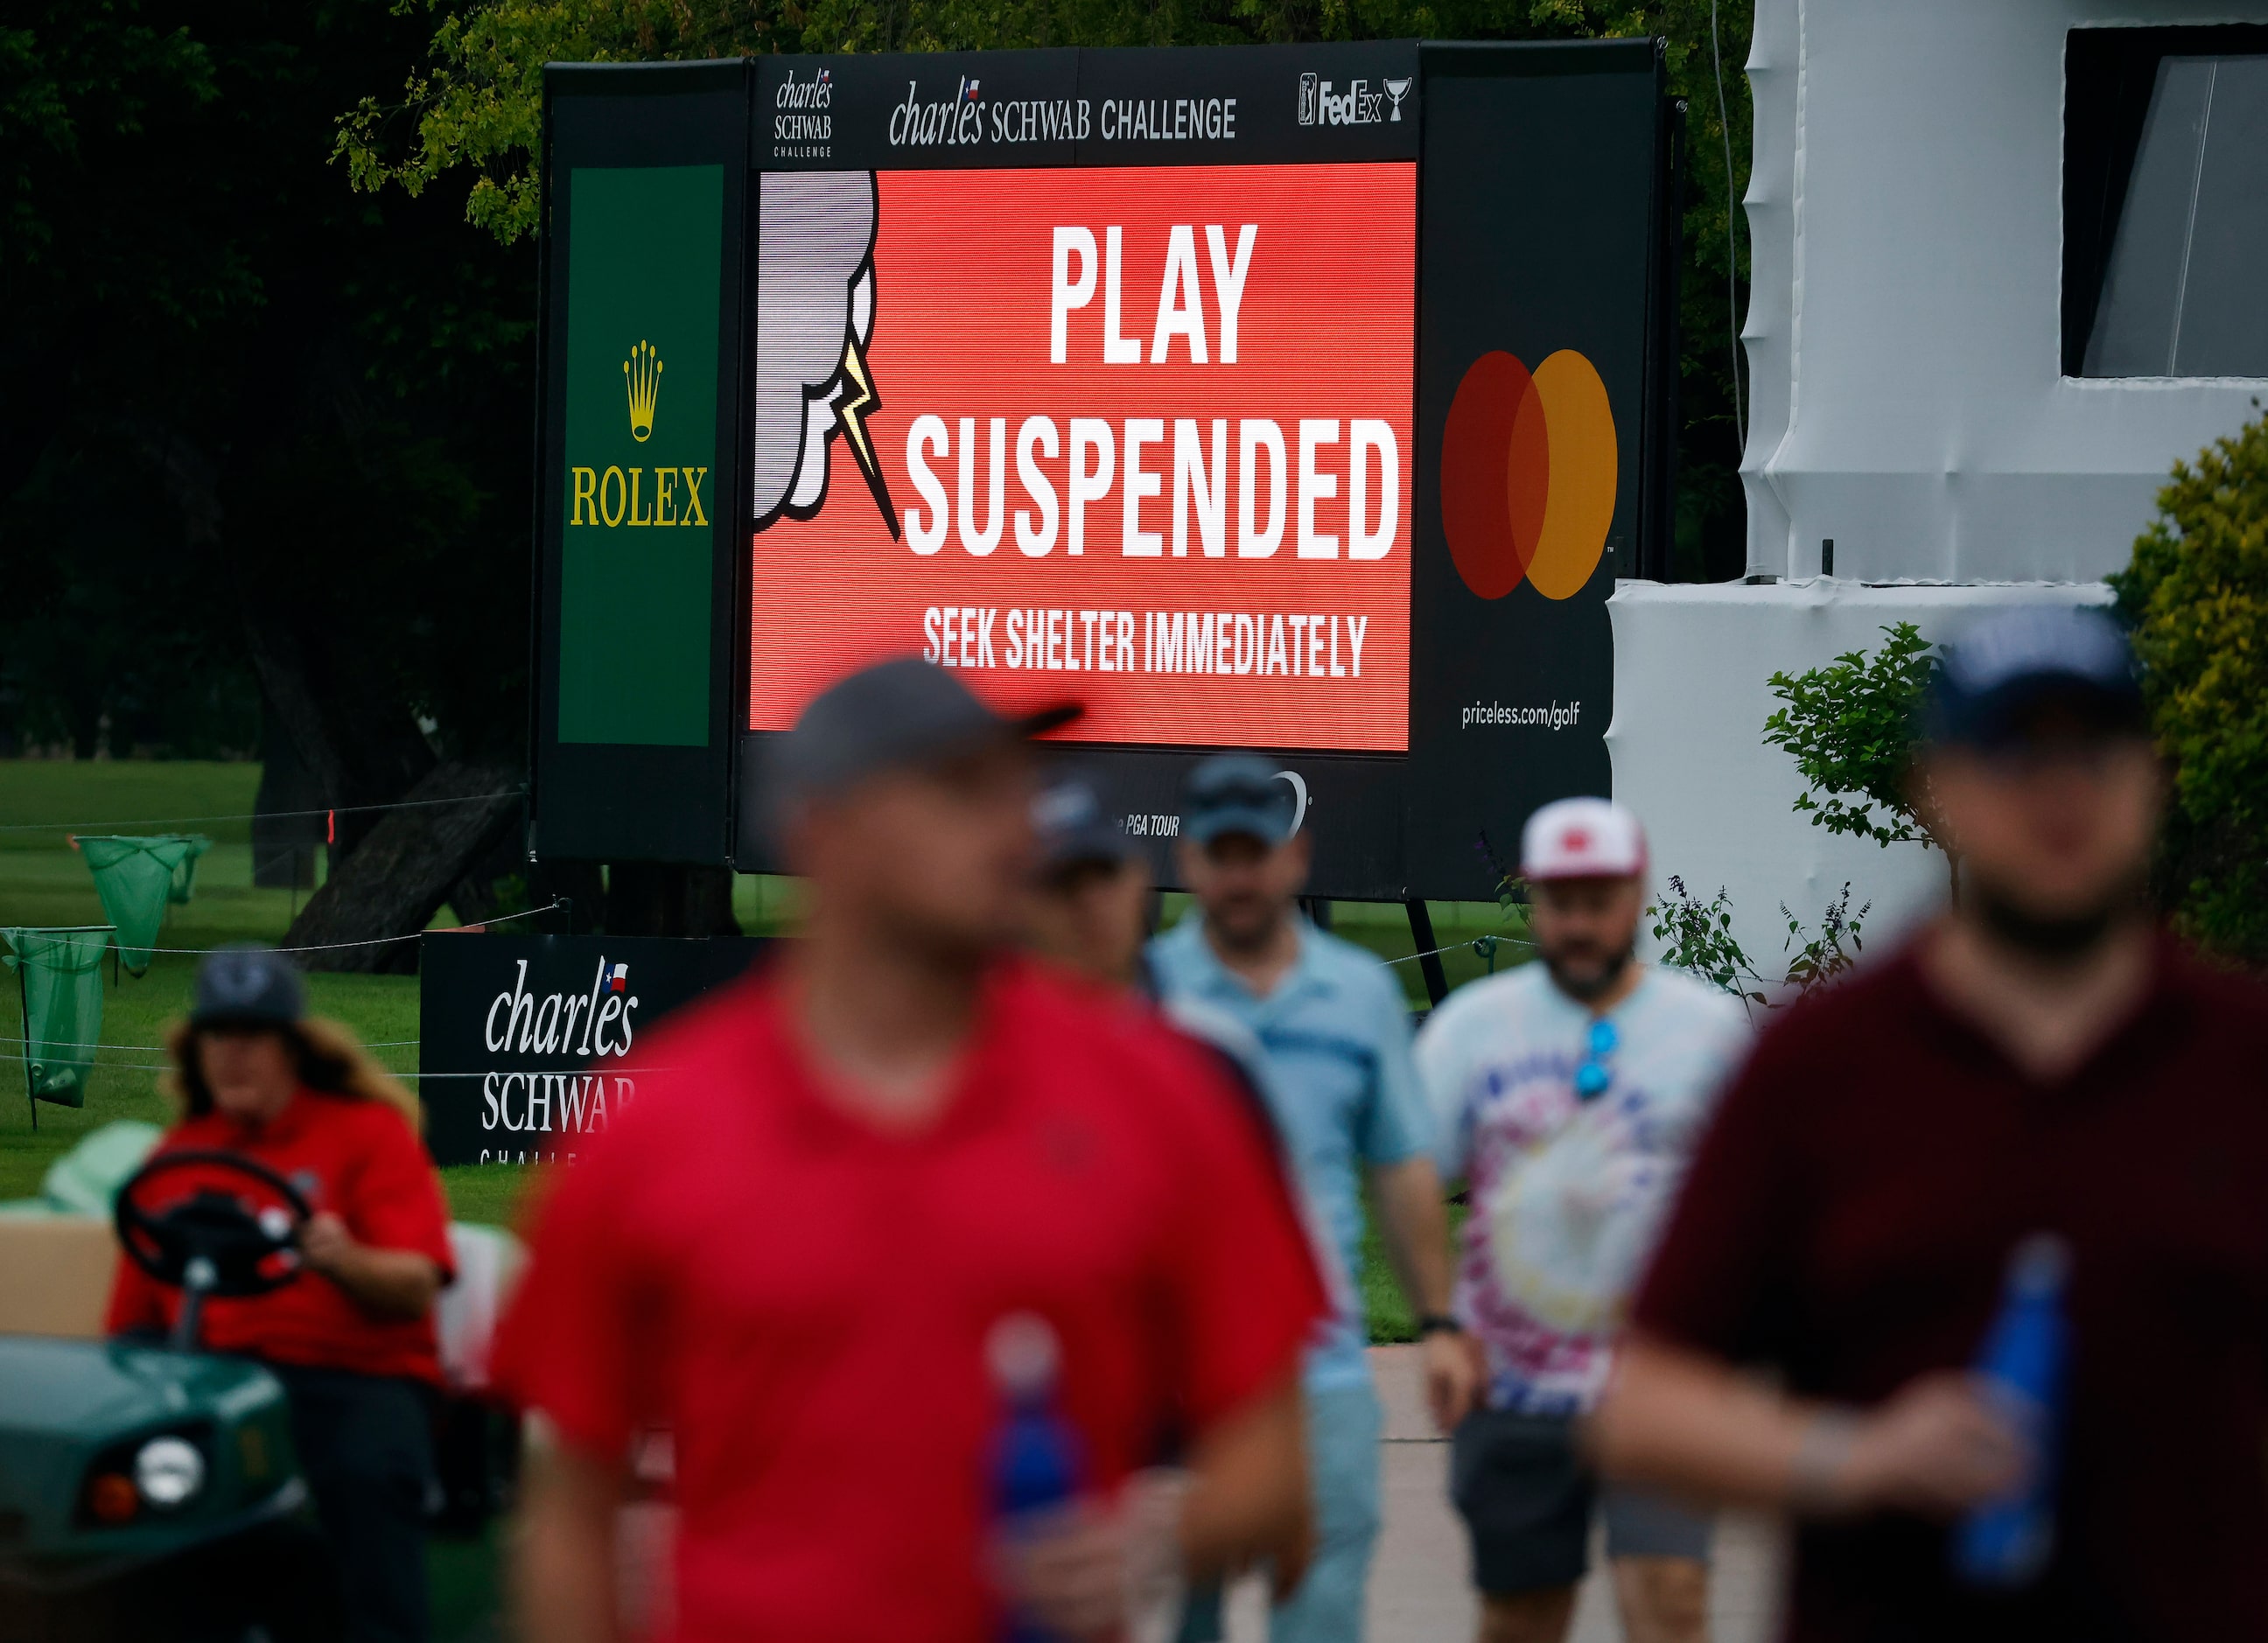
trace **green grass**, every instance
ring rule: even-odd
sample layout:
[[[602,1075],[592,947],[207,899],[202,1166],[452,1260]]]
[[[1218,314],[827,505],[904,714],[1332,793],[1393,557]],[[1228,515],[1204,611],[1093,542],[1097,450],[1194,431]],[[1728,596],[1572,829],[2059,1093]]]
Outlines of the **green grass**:
[[[103,918],[85,862],[68,844],[67,831],[195,830],[216,841],[200,866],[195,900],[172,910],[159,946],[198,949],[232,939],[279,940],[301,898],[290,890],[254,888],[248,822],[185,820],[250,812],[260,774],[257,764],[188,762],[0,761],[0,925],[95,924]],[[101,1050],[83,1109],[40,1105],[36,1133],[21,1088],[20,1003],[8,972],[0,975],[0,1200],[34,1195],[53,1160],[93,1127],[123,1118],[165,1124],[171,1115],[155,1086],[164,1028],[186,1009],[195,961],[190,954],[159,954],[144,976],[106,984]],[[415,976],[309,976],[310,1006],[350,1026],[391,1070],[415,1072],[420,1017]],[[515,1221],[527,1176],[522,1170],[463,1165],[440,1172],[455,1217],[508,1226]],[[1333,904],[1333,930],[1388,960],[1408,960],[1414,951],[1405,912],[1398,905]],[[790,879],[747,875],[735,880],[734,913],[751,933],[790,928],[800,904],[799,886]],[[1480,936],[1522,937],[1525,925],[1491,903],[1434,903],[1431,908],[1437,943],[1468,943]],[[1407,1339],[1411,1324],[1373,1235],[1366,1246],[1361,1283],[1377,1339]],[[1452,986],[1485,973],[1485,961],[1464,945],[1441,955]],[[1412,1004],[1425,1003],[1421,967],[1410,961],[1393,967]],[[1524,957],[1526,948],[1506,942],[1496,954],[1499,969]],[[1187,897],[1167,896],[1166,922],[1180,917]]]
[[[1366,1227],[1361,1252],[1361,1269],[1358,1280],[1369,1328],[1369,1339],[1374,1344],[1403,1343],[1417,1339],[1415,1313],[1400,1292],[1385,1254],[1384,1245],[1366,1199]],[[1466,1219],[1467,1209],[1463,1204],[1451,1203],[1447,1207],[1452,1247]]]
[[[504,1526],[492,1518],[476,1537],[460,1540],[430,1538],[426,1557],[431,1636],[446,1643],[490,1643],[508,1634],[504,1584]]]

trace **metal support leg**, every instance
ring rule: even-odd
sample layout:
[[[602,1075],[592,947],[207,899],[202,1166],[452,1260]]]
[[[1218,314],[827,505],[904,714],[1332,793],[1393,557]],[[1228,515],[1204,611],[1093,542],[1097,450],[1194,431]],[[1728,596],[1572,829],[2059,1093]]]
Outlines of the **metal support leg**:
[[[1427,904],[1422,898],[1404,902],[1416,952],[1421,955],[1419,961],[1430,1004],[1437,1007],[1443,1002],[1448,991],[1440,954],[1433,950],[1438,945],[1432,924]]]

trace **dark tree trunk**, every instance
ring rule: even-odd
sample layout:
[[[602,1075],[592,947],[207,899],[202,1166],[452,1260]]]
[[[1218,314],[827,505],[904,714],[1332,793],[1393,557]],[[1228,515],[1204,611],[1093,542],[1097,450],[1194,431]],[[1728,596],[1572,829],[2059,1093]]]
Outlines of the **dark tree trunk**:
[[[732,911],[733,875],[727,868],[640,863],[615,863],[610,867],[605,924],[608,935],[702,937],[736,935],[741,933]]]
[[[505,900],[497,893],[498,882],[518,874],[527,886],[526,908],[540,906],[550,898],[535,895],[525,857],[522,817],[514,815],[512,826],[501,832],[485,853],[470,864],[466,872],[451,886],[446,901],[460,923],[469,925],[489,923],[503,910]],[[548,919],[514,922],[515,933],[537,933],[554,927]]]
[[[318,813],[327,802],[322,790],[299,757],[297,744],[284,730],[272,710],[262,707],[261,742],[261,770],[251,825],[254,886],[313,889],[314,851],[324,841],[324,818]]]
[[[129,420],[126,430],[137,439],[180,510],[189,544],[214,554],[231,578],[242,619],[247,652],[260,682],[264,712],[289,740],[326,807],[338,810],[328,863],[335,873],[386,813],[374,807],[394,801],[433,771],[438,761],[418,731],[412,707],[385,669],[372,667],[370,656],[340,642],[317,605],[304,600],[294,580],[297,557],[284,558],[224,532],[219,470],[202,447],[186,434],[156,423]]]
[[[351,666],[324,667],[310,655],[297,625],[259,589],[242,588],[247,642],[267,703],[323,792],[325,805],[339,809],[329,860],[334,873],[378,824],[386,813],[371,807],[394,802],[434,770],[438,761],[416,728],[411,711],[391,693],[358,685]]]
[[[515,822],[519,813],[519,773],[493,764],[452,762],[438,767],[406,795],[406,807],[387,811],[299,914],[284,939],[286,947],[321,949],[298,954],[305,969],[334,971],[405,973],[416,969],[416,942],[405,939],[364,946],[379,938],[409,938],[423,931],[454,886]]]

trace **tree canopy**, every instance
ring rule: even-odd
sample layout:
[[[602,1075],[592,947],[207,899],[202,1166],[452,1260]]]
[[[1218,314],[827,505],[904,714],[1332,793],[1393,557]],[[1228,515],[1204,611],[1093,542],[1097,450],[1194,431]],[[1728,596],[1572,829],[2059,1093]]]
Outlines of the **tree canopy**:
[[[1737,577],[1746,557],[1732,334],[1730,203],[1746,188],[1750,105],[1744,72],[1751,8],[1693,0],[487,0],[484,4],[423,0],[433,26],[428,57],[395,92],[373,91],[341,119],[336,148],[359,188],[421,195],[438,188],[461,200],[467,219],[510,244],[537,227],[541,67],[545,63],[681,60],[769,53],[998,48],[1056,46],[1150,46],[1387,38],[1537,39],[1659,35],[1665,40],[1672,93],[1687,100],[1689,168],[1681,307],[1681,438],[1676,540],[1678,573],[1694,580]]]
[[[517,748],[523,739],[534,256],[467,230],[439,202],[357,195],[330,156],[339,109],[422,60],[431,29],[377,0],[314,5],[171,0],[29,0],[0,29],[0,324],[12,384],[0,411],[0,738],[94,752],[247,750],[258,741],[261,700],[345,804],[394,798],[444,754]]]

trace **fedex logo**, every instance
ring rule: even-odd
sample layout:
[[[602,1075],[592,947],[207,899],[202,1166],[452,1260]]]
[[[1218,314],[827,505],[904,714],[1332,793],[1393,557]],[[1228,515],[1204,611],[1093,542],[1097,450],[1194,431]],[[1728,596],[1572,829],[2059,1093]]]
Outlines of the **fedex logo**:
[[[1313,72],[1300,76],[1297,122],[1302,125],[1347,125],[1385,123],[1388,92],[1372,90],[1368,78],[1353,79],[1343,93],[1335,90],[1335,82],[1322,80]],[[1403,81],[1394,99],[1393,118],[1399,120],[1402,95],[1406,93],[1408,83]]]

